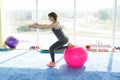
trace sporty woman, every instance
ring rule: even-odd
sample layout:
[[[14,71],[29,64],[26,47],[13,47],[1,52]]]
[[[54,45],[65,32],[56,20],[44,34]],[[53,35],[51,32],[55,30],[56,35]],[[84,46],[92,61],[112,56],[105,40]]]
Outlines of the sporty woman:
[[[50,50],[51,61],[48,65],[47,63],[47,66],[55,66],[56,62],[55,64],[55,56],[54,58],[55,54],[54,56],[54,50],[56,50],[70,47],[71,46],[73,45],[71,44],[67,44],[69,45],[67,46],[63,46],[67,43],[68,43],[68,38],[64,33],[62,30],[62,28],[58,21],[57,20],[57,14],[54,12],[52,12],[48,14],[49,19],[51,23],[52,24],[38,24],[36,23],[29,25],[29,28],[33,28],[44,29],[48,29],[48,28],[52,30],[52,31],[55,35],[57,37],[58,41],[54,43],[54,44],[50,46],[49,50]]]

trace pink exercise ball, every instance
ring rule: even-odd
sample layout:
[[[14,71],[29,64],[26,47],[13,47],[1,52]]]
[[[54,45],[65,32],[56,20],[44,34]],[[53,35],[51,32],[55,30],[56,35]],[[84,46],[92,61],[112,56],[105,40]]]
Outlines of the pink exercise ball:
[[[84,66],[84,64],[87,60],[88,56],[86,50],[81,47],[72,47],[74,48],[69,48],[64,51],[64,59],[67,65],[71,66],[72,67],[81,67],[83,64]]]

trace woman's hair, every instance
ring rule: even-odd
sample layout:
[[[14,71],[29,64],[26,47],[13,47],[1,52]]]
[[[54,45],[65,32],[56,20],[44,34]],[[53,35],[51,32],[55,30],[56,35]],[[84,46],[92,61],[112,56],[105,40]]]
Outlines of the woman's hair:
[[[57,19],[57,14],[54,12],[52,12],[48,14],[49,17],[53,17],[56,23]]]

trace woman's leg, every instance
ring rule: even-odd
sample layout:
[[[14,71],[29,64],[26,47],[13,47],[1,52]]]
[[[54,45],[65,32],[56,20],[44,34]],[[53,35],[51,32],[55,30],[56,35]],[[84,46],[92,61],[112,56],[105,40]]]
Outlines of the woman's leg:
[[[68,48],[68,44],[67,46],[63,46],[57,49],[58,50],[63,50],[67,48]]]
[[[49,49],[50,49],[50,54],[52,62],[55,62],[55,56],[54,58],[55,54],[54,56],[54,50],[61,48],[63,48],[63,47],[67,42],[58,41],[52,45]]]

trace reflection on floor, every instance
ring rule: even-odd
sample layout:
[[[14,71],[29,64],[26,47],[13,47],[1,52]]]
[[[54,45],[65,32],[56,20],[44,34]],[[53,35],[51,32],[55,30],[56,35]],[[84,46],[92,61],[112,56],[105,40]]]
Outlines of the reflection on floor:
[[[42,54],[36,51],[14,50],[16,51],[0,51],[0,80],[120,80],[120,54],[118,53],[113,53],[115,54],[109,53],[89,53],[89,57],[88,60],[85,65],[80,68],[73,68],[66,65],[63,58],[63,54],[56,54],[56,56],[57,66],[53,68],[47,67],[46,65],[50,60],[49,54]]]

